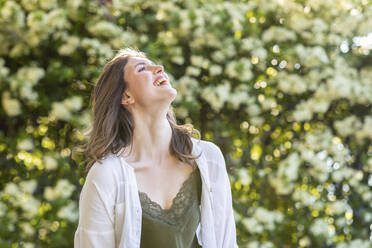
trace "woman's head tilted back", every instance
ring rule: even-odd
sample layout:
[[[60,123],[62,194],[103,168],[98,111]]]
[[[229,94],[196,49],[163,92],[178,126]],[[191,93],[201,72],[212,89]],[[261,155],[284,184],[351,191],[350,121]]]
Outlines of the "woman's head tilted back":
[[[88,135],[87,143],[82,146],[82,150],[88,161],[85,172],[87,174],[92,165],[110,153],[117,154],[122,148],[132,144],[133,138],[133,132],[135,125],[135,114],[150,115],[165,115],[172,129],[172,134],[171,143],[169,149],[170,153],[181,161],[192,165],[197,157],[191,156],[192,146],[191,136],[195,132],[200,138],[200,133],[190,124],[178,125],[171,104],[178,92],[172,87],[167,74],[164,70],[163,66],[156,64],[146,57],[144,53],[131,48],[127,48],[118,52],[116,56],[105,65],[102,72],[97,81],[91,95],[92,117],[92,123]],[[167,81],[159,86],[158,83],[165,80]]]

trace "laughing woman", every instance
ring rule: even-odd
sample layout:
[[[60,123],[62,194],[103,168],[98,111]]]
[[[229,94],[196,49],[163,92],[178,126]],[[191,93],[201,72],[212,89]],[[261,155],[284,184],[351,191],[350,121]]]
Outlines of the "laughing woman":
[[[212,142],[193,138],[193,132],[200,133],[190,125],[178,125],[171,104],[177,94],[162,66],[156,64],[138,50],[127,48],[122,50],[110,61],[106,64],[95,86],[91,97],[93,121],[88,140],[84,147],[84,153],[88,160],[86,171],[87,175],[79,198],[79,221],[74,240],[74,247],[125,248],[192,248],[196,247],[211,248],[236,248],[236,230],[233,212],[231,190],[224,157],[219,147]]]

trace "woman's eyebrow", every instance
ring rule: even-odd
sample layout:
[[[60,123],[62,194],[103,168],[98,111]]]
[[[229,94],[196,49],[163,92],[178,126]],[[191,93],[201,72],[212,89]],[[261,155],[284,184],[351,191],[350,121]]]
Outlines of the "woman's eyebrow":
[[[135,67],[138,67],[136,66],[143,64],[147,64],[144,62],[140,62],[136,64]],[[156,63],[152,62],[149,64],[156,65],[154,64]]]

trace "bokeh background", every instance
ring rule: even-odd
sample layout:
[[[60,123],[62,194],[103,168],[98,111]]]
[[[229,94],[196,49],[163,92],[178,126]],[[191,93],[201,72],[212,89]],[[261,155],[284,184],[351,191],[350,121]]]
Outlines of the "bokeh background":
[[[372,2],[365,0],[253,0],[249,1],[189,0],[160,1],[126,0],[0,0],[0,247],[73,247],[73,239],[78,219],[78,199],[84,180],[84,156],[73,149],[87,138],[82,134],[89,126],[91,115],[89,100],[91,90],[104,65],[120,48],[133,47],[145,52],[151,60],[163,65],[178,93],[173,105],[180,124],[190,123],[201,132],[202,139],[212,141],[220,147],[224,155],[231,185],[239,248],[309,247],[366,248],[372,245],[372,113]]]

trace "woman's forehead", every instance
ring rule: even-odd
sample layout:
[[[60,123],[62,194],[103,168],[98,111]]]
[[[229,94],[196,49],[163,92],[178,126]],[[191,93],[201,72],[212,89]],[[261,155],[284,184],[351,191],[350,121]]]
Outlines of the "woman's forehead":
[[[138,65],[139,63],[143,63],[150,64],[155,65],[153,64],[155,63],[150,60],[146,58],[136,57],[131,57],[129,63],[132,67],[134,67]]]

